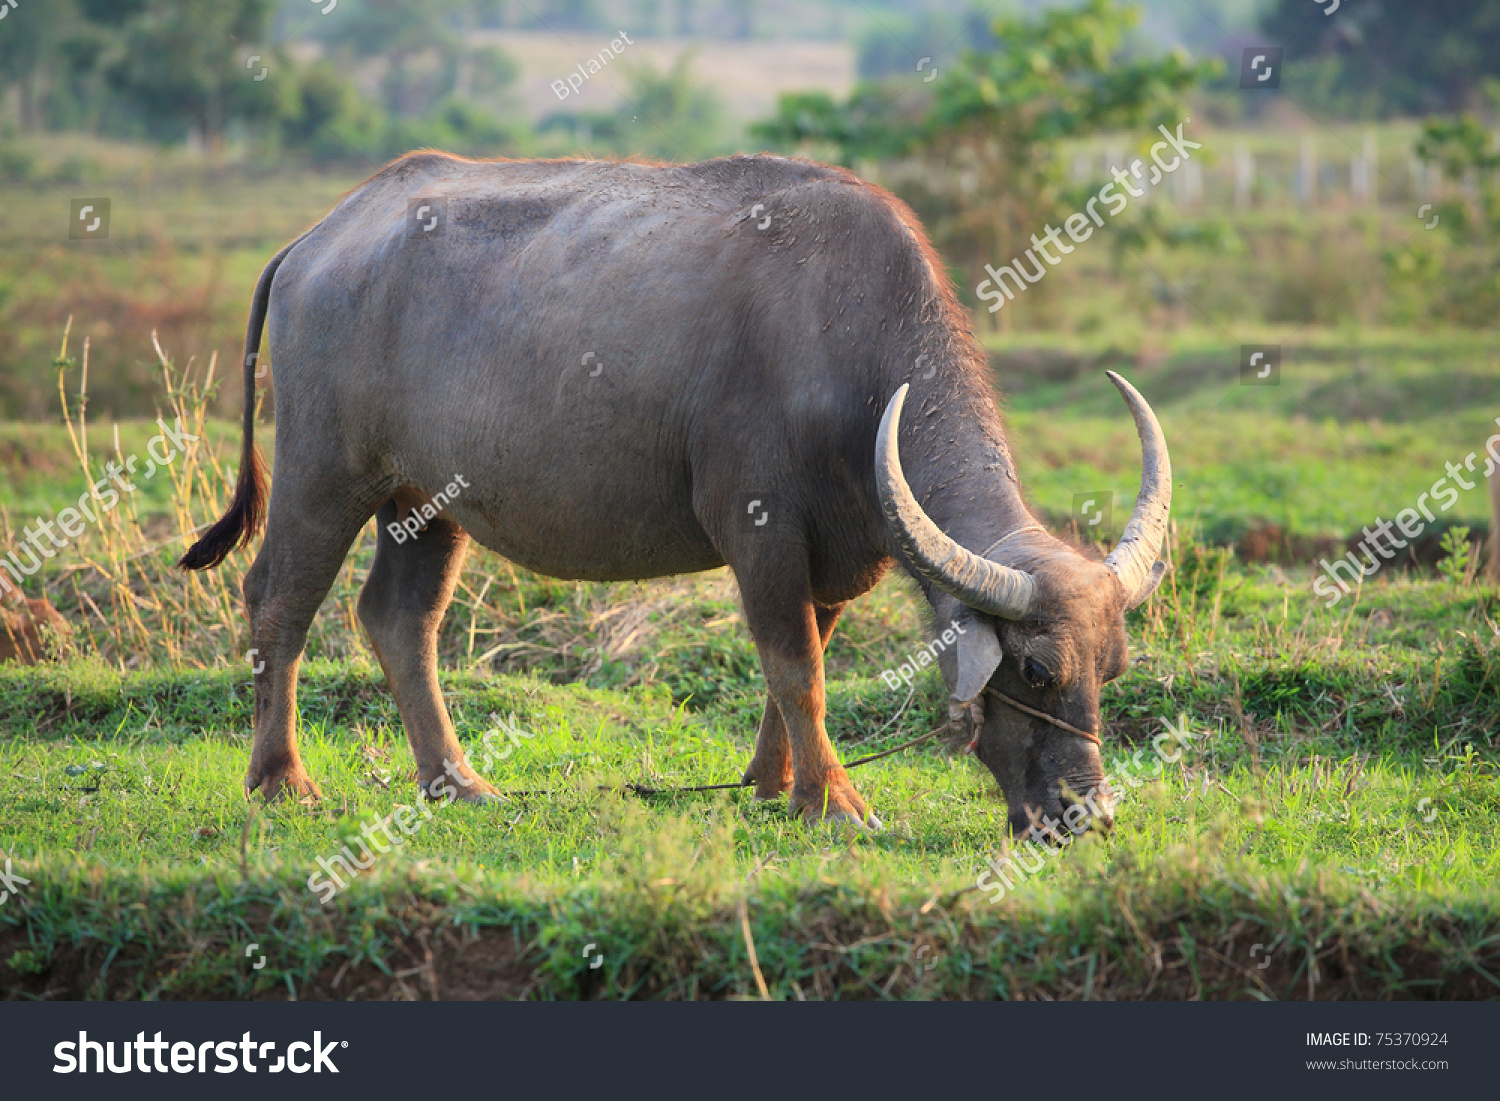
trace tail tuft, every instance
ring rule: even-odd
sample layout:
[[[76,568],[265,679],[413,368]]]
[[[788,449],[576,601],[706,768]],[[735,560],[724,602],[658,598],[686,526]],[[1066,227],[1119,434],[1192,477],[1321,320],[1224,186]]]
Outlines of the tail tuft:
[[[179,560],[178,565],[185,570],[200,571],[217,567],[233,552],[260,532],[264,521],[266,502],[266,470],[259,448],[255,448],[249,454],[240,471],[233,499],[229,508]]]

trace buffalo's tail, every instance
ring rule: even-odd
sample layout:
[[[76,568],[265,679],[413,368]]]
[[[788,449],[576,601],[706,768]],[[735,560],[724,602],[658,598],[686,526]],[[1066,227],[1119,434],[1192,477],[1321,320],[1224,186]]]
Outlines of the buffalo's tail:
[[[264,460],[254,441],[255,399],[258,354],[273,278],[281,263],[294,247],[305,238],[304,234],[277,253],[263,270],[253,294],[242,361],[244,401],[241,462],[233,499],[228,509],[180,559],[178,565],[185,570],[204,570],[216,567],[232,552],[260,532],[265,518],[267,491],[267,475]]]

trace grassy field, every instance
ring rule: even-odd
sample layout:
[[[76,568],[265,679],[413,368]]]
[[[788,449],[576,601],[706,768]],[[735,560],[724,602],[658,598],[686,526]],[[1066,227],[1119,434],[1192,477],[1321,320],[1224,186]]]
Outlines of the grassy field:
[[[1327,381],[1293,372],[1276,395],[1194,381],[1192,348],[1153,369],[1181,483],[1172,574],[1156,600],[1130,617],[1135,663],[1106,690],[1107,772],[1126,796],[1115,833],[1060,854],[1009,847],[1002,804],[987,773],[946,740],[872,763],[853,776],[887,827],[872,837],[809,829],[744,791],[638,798],[618,787],[733,782],[748,759],[764,688],[728,573],[617,587],[548,581],[482,553],[472,557],[441,639],[446,695],[463,742],[479,757],[487,732],[513,732],[489,777],[517,795],[492,808],[421,809],[401,724],[352,612],[371,546],[357,548],[315,626],[301,688],[303,754],[326,795],[320,807],[249,804],[240,793],[250,734],[250,691],[236,590],[247,554],[205,579],[173,573],[171,536],[215,512],[228,474],[205,456],[231,452],[237,429],[204,420],[205,445],[50,568],[47,590],[76,626],[62,662],[0,669],[0,846],[28,883],[0,908],[0,989],[15,997],[742,997],[812,998],[949,997],[1490,997],[1500,993],[1500,642],[1493,590],[1472,582],[1385,570],[1355,598],[1326,610],[1300,570],[1246,565],[1191,531],[1207,468],[1236,486],[1221,515],[1243,514],[1260,472],[1279,461],[1351,487],[1357,504],[1323,505],[1319,523],[1394,511],[1456,445],[1439,393],[1423,408],[1396,396],[1386,417],[1287,418]],[[829,649],[829,728],[845,761],[938,727],[945,709],[935,674],[895,692],[879,677],[928,636],[912,587],[890,579],[848,612]],[[1063,508],[1081,469],[1128,485],[1135,445],[1089,371],[1069,366],[1011,378],[1010,412],[1022,469],[1042,505]],[[54,459],[9,488],[11,521],[62,505],[82,477],[65,474],[68,428],[9,427],[6,438]],[[361,832],[399,813],[415,816],[416,831],[324,905],[309,880]],[[176,396],[162,408],[194,425],[204,409],[169,367]],[[1189,732],[1184,753],[1163,767],[1150,747],[1171,726]],[[140,446],[145,426],[122,429],[122,454]],[[1272,415],[1235,406],[1250,398],[1283,403]],[[112,433],[92,427],[92,449],[113,450]],[[1417,373],[1423,358],[1407,348],[1391,357]],[[1211,430],[1235,423],[1254,429],[1237,440]],[[253,942],[269,961],[258,971],[244,952]],[[1008,890],[985,871],[1011,869]]]
[[[748,758],[760,697],[726,581],[687,582],[700,608],[658,634],[649,659],[725,671],[710,703],[666,683],[603,688],[622,671],[602,669],[566,685],[538,675],[449,672],[444,689],[469,753],[480,757],[486,730],[517,731],[492,779],[522,795],[485,810],[456,806],[416,817],[417,831],[323,908],[307,881],[364,827],[417,804],[410,755],[380,675],[367,661],[314,662],[303,675],[303,754],[326,795],[321,807],[247,805],[239,791],[249,743],[249,672],[158,669],[125,675],[96,661],[0,671],[0,803],[8,808],[0,841],[30,883],[0,913],[0,986],[16,996],[728,996],[756,994],[738,915],[742,903],[772,997],[1495,996],[1500,965],[1500,786],[1493,743],[1500,718],[1500,650],[1490,594],[1425,580],[1397,583],[1335,617],[1288,586],[1216,566],[1179,547],[1178,589],[1136,619],[1137,663],[1107,691],[1107,771],[1127,797],[1114,834],[1060,855],[1031,853],[1009,892],[975,887],[987,864],[1006,854],[1003,807],[984,771],[949,744],[883,759],[853,774],[887,828],[871,838],[808,829],[743,792],[638,799],[608,790],[628,781],[670,785],[733,781]],[[942,692],[931,677],[907,700],[874,673],[921,634],[910,593],[896,586],[854,613],[835,643],[829,725],[845,760],[937,726]],[[1184,715],[1189,748],[1163,769],[1148,740]],[[271,961],[256,972],[242,954],[252,941]]]
[[[358,542],[313,628],[301,687],[301,747],[326,797],[320,806],[248,804],[241,793],[251,726],[247,633],[237,594],[249,552],[202,576],[171,568],[189,533],[221,512],[239,448],[238,346],[247,290],[272,249],[317,217],[358,177],[209,167],[172,153],[65,140],[0,213],[0,408],[21,419],[0,424],[0,547],[75,500],[111,459],[145,454],[154,411],[202,437],[30,580],[73,625],[54,662],[0,668],[0,855],[26,883],[0,901],[0,997],[758,997],[793,998],[1500,997],[1500,633],[1496,591],[1468,570],[1385,570],[1331,609],[1310,591],[1309,553],[1334,554],[1365,525],[1396,516],[1496,432],[1500,342],[1490,330],[1378,327],[1357,306],[1324,318],[1290,308],[1340,269],[1380,282],[1379,253],[1408,228],[1390,211],[1338,230],[1315,265],[1285,241],[1330,214],[1255,209],[1241,224],[1251,257],[1222,273],[1211,248],[1156,255],[1150,270],[1195,291],[1195,309],[1116,277],[1104,247],[1039,286],[986,340],[1027,496],[1055,529],[1077,529],[1078,498],[1112,494],[1115,515],[1097,534],[1117,535],[1137,488],[1139,448],[1105,368],[1130,377],[1159,412],[1174,460],[1173,571],[1156,599],[1130,617],[1134,664],[1105,691],[1106,770],[1125,797],[1116,829],[1059,853],[1012,849],[994,781],[946,739],[862,766],[852,777],[887,828],[869,837],[809,829],[743,791],[638,798],[618,788],[734,782],[748,760],[765,688],[728,571],[643,584],[599,585],[546,580],[481,551],[471,555],[439,641],[445,692],[462,740],[476,754],[494,731],[510,749],[487,773],[513,796],[487,809],[422,807],[401,725],[353,609],[373,552],[373,527]],[[828,649],[829,730],[846,761],[937,728],[947,715],[935,673],[898,692],[879,677],[931,636],[913,587],[893,578],[850,607]],[[368,826],[412,814],[417,830],[324,905],[308,880]],[[62,241],[62,194],[95,195],[105,180],[115,201],[110,242]],[[1240,385],[1241,344],[1281,345],[1279,386]],[[1437,526],[1484,527],[1483,487],[1460,492]],[[1278,563],[1251,561],[1247,541],[1273,527],[1302,551]],[[1165,764],[1151,747],[1171,726],[1188,746]],[[992,869],[1024,866],[1002,893]]]

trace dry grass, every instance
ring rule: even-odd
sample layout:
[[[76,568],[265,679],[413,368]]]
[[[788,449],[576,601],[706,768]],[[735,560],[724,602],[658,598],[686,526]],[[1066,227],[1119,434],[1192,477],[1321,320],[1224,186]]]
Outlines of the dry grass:
[[[236,477],[227,440],[210,446],[207,428],[218,358],[179,368],[153,336],[162,399],[157,410],[168,424],[179,421],[199,440],[153,477],[170,479],[165,512],[145,510],[141,494],[126,494],[52,561],[42,575],[45,594],[76,628],[64,656],[96,657],[121,670],[216,668],[240,662],[250,645],[239,588],[258,544],[235,553],[219,570],[187,574],[174,564],[194,536],[224,512]],[[467,559],[439,642],[444,667],[497,672],[536,672],[556,682],[583,680],[615,687],[669,683],[678,696],[713,690],[716,677],[743,682],[756,674],[753,648],[740,623],[738,590],[728,569],[643,583],[611,585],[555,580],[530,573],[475,545]],[[64,422],[81,485],[93,485],[132,456],[116,428],[104,449],[88,420],[90,346],[86,339],[75,361],[69,350],[70,323],[54,361]],[[375,550],[373,519],[357,539],[309,635],[309,657],[374,662],[356,613],[357,597]],[[922,631],[920,614],[908,588],[888,584],[849,618],[833,665],[884,657],[905,647]],[[0,545],[14,546],[34,518],[14,518],[0,510]],[[60,489],[54,499],[59,508],[77,499]]]
[[[66,430],[84,486],[105,487],[94,495],[95,523],[58,555],[57,571],[46,579],[46,594],[78,628],[69,648],[130,668],[155,659],[173,664],[192,663],[201,651],[203,634],[230,621],[235,598],[225,574],[186,579],[172,572],[173,551],[222,508],[234,477],[212,449],[193,443],[166,465],[146,467],[147,456],[125,453],[115,430],[112,451],[100,455],[90,443],[88,413],[89,340],[84,341],[78,363],[68,356],[70,319],[54,362]],[[159,415],[169,424],[182,424],[187,435],[202,437],[218,357],[211,357],[197,379],[190,369],[179,371],[153,338],[166,398]],[[171,508],[166,518],[144,518],[135,493],[117,492],[118,502],[106,510],[104,497],[114,470],[125,485],[137,485],[147,469],[169,480]],[[10,546],[18,543],[17,526],[8,515],[0,515],[0,537]],[[70,402],[67,391],[68,373],[75,367],[81,369],[76,394]]]

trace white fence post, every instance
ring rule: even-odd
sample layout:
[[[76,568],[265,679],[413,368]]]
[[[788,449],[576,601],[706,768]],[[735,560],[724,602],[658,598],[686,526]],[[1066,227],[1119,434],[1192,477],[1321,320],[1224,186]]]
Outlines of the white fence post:
[[[1377,138],[1373,131],[1367,131],[1364,136],[1362,150],[1360,154],[1351,158],[1351,196],[1354,202],[1370,204],[1376,201],[1376,179],[1378,160]]]
[[[1302,203],[1311,205],[1316,201],[1317,179],[1317,168],[1316,149],[1312,135],[1304,135],[1300,141],[1297,186],[1298,198]]]

